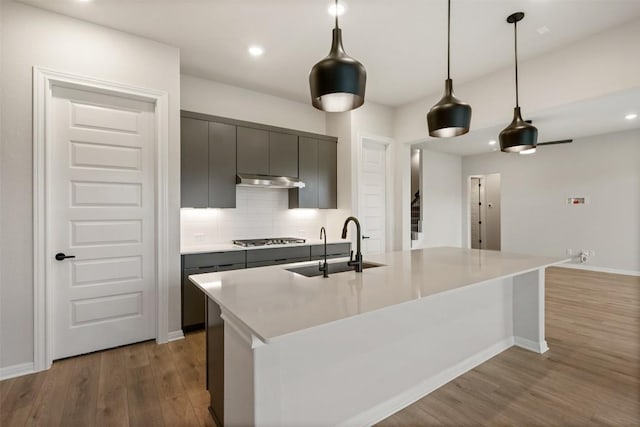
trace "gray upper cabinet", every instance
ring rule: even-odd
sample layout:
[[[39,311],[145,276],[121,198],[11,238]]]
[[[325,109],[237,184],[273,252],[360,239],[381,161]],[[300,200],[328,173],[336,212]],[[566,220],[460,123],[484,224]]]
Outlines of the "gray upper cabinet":
[[[323,209],[337,209],[337,146],[336,142],[320,140],[318,143],[318,208]]]
[[[255,129],[239,126],[237,129],[237,172],[240,173],[258,175],[269,175],[269,132],[265,130]]]
[[[289,208],[335,209],[337,205],[337,139],[333,137],[214,116],[182,110],[181,115],[181,207],[206,208],[236,208],[236,174],[282,176],[300,179],[306,186],[301,189],[290,189],[289,194]]]
[[[204,208],[209,207],[209,139],[208,135],[209,129],[209,124],[207,121],[183,117],[181,121],[181,207],[185,207]]]
[[[298,136],[296,135],[274,132],[269,132],[269,174],[275,176],[298,177]]]
[[[337,142],[304,137],[299,137],[299,177],[305,183],[305,187],[301,189],[292,189],[289,193],[289,208],[306,208],[337,209]]]
[[[209,122],[209,207],[222,208],[236,208],[236,184],[235,180],[236,172],[236,126],[228,124]]]
[[[318,208],[318,140],[306,137],[299,137],[299,179],[305,183],[305,187],[301,189],[294,189],[290,190],[289,199],[289,208]]]
[[[236,187],[235,183],[236,167],[236,126],[228,124],[218,123],[187,117],[181,117],[181,207],[208,208],[236,208]]]

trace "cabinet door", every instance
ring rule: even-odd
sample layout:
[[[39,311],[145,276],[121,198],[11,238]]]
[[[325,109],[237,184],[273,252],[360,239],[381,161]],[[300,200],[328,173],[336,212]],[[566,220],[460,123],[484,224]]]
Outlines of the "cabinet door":
[[[207,268],[183,269],[182,292],[182,329],[185,331],[201,328],[204,324],[205,320],[205,305],[206,299],[205,294],[188,279],[188,275],[213,272],[217,271],[217,267],[211,267]]]
[[[261,175],[269,175],[269,131],[241,127],[237,127],[237,169],[238,173]]]
[[[299,189],[291,189],[289,196],[289,208],[318,208],[318,146],[319,142],[315,139],[304,137],[299,137],[299,177],[306,187]]]
[[[191,207],[204,208],[208,207],[209,199],[209,156],[208,125],[207,121],[182,117],[181,123],[181,207]]]
[[[298,177],[298,136],[294,135],[275,132],[269,132],[269,171],[270,175],[292,177]]]
[[[227,124],[209,122],[209,157],[208,161],[209,167],[209,207],[214,208],[236,208],[236,126]]]
[[[318,207],[322,209],[337,209],[337,145],[335,142],[319,140],[318,143]]]

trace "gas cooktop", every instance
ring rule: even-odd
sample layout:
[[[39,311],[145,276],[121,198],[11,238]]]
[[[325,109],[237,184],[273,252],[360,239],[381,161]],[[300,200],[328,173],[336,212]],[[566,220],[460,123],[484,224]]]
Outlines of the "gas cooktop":
[[[305,239],[297,238],[286,237],[284,238],[271,238],[259,239],[237,240],[233,240],[233,244],[244,247],[250,247],[270,245],[275,245],[298,244],[304,243],[307,241]]]

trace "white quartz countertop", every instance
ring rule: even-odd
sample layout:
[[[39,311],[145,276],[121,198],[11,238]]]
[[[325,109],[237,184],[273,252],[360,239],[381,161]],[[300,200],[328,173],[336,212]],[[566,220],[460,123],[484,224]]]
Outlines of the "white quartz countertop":
[[[366,261],[383,264],[384,266],[366,269],[361,274],[354,271],[331,274],[330,278],[316,277],[307,277],[285,270],[293,266],[316,265],[318,261],[195,275],[189,278],[212,299],[241,322],[257,337],[267,343],[280,337],[306,329],[392,306],[413,301],[466,286],[515,275],[565,262],[569,259],[505,253],[497,251],[442,247],[388,253],[364,257]]]
[[[266,249],[287,247],[304,246],[319,245],[324,243],[324,241],[319,239],[306,239],[306,243],[293,244],[271,245],[244,247],[230,243],[208,244],[184,246],[181,247],[181,254],[185,255],[203,253],[220,252],[237,251]],[[351,242],[349,240],[334,239],[330,240],[327,240],[327,244],[347,243]]]

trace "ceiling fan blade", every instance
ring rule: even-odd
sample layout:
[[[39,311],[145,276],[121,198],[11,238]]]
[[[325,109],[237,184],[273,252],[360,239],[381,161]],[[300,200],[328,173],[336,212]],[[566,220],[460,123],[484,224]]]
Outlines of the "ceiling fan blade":
[[[563,140],[559,140],[544,142],[538,142],[537,144],[538,146],[545,145],[554,145],[559,144],[572,143],[573,141],[573,139],[567,139]]]

